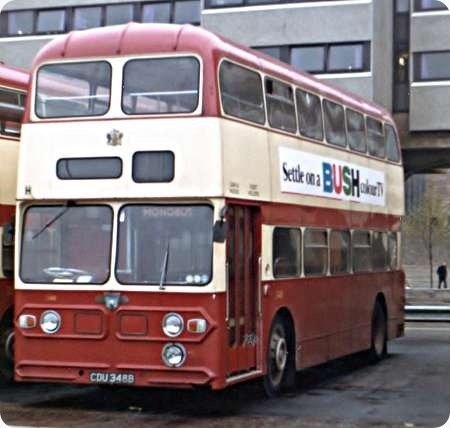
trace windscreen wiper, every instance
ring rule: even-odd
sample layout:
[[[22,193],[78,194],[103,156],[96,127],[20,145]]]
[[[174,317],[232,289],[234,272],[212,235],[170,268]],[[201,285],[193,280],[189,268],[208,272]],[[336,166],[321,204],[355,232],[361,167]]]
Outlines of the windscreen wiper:
[[[167,248],[164,257],[161,270],[161,275],[159,287],[160,291],[165,289],[164,285],[166,280],[168,264],[169,254],[170,241],[168,240],[167,244]]]
[[[49,221],[37,232],[32,236],[32,240],[33,240],[39,236],[49,227],[60,218],[67,212],[69,208],[73,207],[76,204],[72,201],[66,201],[63,206],[61,210]]]

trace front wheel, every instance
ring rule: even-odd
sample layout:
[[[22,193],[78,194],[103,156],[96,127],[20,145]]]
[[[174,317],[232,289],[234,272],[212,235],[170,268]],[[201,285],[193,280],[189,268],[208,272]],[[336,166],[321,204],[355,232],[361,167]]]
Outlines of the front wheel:
[[[369,353],[369,358],[370,362],[374,363],[378,362],[382,359],[387,356],[387,319],[386,314],[381,304],[377,301],[375,305],[372,317],[371,340],[371,347]]]
[[[264,387],[267,397],[273,397],[278,396],[281,392],[282,388],[286,382],[286,377],[290,375],[295,376],[295,372],[290,374],[289,354],[288,339],[286,332],[286,328],[282,320],[278,316],[273,322],[270,332],[267,355],[267,372],[264,378]]]

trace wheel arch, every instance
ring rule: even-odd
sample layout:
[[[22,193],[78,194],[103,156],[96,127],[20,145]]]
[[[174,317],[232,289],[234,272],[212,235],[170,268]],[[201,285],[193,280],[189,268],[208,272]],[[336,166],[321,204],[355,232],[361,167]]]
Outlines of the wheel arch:
[[[4,328],[8,326],[9,325],[13,325],[14,315],[14,306],[12,305],[8,307],[4,313],[0,321],[0,328]]]

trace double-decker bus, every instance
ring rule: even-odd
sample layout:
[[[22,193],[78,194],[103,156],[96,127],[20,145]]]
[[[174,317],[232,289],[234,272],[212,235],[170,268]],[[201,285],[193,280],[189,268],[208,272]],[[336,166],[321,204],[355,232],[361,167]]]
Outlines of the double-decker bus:
[[[387,340],[403,334],[404,277],[399,260],[400,221],[403,210],[403,175],[397,131],[389,113],[374,104],[327,85],[284,64],[194,26],[134,24],[75,32],[48,43],[34,59],[31,93],[22,133],[18,189],[15,297],[16,346],[15,380],[169,387],[207,386],[216,389],[262,376],[267,393],[273,396],[292,384],[296,370],[366,349],[374,361],[386,355]]]
[[[13,375],[13,360],[14,332],[13,323],[14,315],[13,302],[14,232],[14,216],[16,200],[15,199],[17,176],[17,168],[21,122],[25,107],[25,102],[29,79],[29,75],[26,71],[5,65],[0,62],[0,156],[1,160],[0,177],[0,240],[2,247],[0,253],[0,381],[11,380]]]

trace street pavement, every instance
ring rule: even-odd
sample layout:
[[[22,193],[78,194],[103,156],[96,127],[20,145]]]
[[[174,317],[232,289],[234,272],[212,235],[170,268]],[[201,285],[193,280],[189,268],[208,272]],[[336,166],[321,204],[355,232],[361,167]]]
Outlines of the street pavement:
[[[298,373],[297,390],[290,395],[271,400],[265,399],[259,382],[243,384],[221,392],[142,389],[113,389],[93,387],[43,384],[18,384],[0,387],[0,414],[5,422],[13,426],[98,428],[127,427],[275,427],[372,427],[435,428],[444,425],[450,415],[450,324],[424,323],[410,323],[407,327],[406,336],[390,343],[390,356],[376,365],[369,365],[360,354]]]

